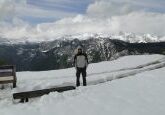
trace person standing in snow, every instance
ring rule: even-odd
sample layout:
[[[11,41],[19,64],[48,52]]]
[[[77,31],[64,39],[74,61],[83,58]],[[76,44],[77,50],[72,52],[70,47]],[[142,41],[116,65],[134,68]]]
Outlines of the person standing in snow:
[[[86,73],[87,75],[86,70],[88,66],[88,61],[87,54],[82,51],[84,50],[80,47],[78,47],[78,49],[76,50],[78,50],[76,55],[74,57],[74,65],[76,69],[76,75],[77,79],[76,82],[76,86],[80,86],[80,76],[82,73],[83,82],[83,86],[86,86],[87,85],[86,80]]]

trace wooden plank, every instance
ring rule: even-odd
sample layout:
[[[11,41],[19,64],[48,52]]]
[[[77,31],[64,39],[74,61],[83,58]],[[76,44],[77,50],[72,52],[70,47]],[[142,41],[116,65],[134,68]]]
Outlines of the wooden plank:
[[[0,69],[0,72],[13,72],[13,69]]]
[[[14,99],[24,99],[36,97],[42,96],[46,94],[49,94],[51,92],[56,92],[54,91],[61,92],[71,90],[73,90],[77,88],[74,86],[64,86],[62,87],[58,87],[47,89],[45,89],[33,91],[24,92],[14,93],[13,96]]]
[[[13,73],[14,72],[0,72],[0,77],[11,76],[13,76],[14,78]]]
[[[7,80],[5,81],[0,81],[0,84],[13,83],[13,80]]]
[[[3,69],[13,69],[15,67],[12,65],[3,65],[5,66],[0,66],[1,71]]]
[[[3,77],[0,77],[0,81],[6,81],[10,80],[14,81],[14,77],[12,76],[7,76]]]
[[[13,88],[17,87],[16,86],[17,79],[16,74],[16,66],[13,66],[13,73],[14,79]]]

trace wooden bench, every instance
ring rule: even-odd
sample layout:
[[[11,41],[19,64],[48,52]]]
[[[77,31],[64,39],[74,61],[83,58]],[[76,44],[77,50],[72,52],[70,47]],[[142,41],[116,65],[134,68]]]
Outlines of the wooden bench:
[[[29,100],[29,98],[32,98],[42,96],[46,94],[49,94],[51,92],[56,92],[54,91],[61,92],[68,91],[69,90],[73,90],[77,88],[74,86],[61,86],[63,87],[58,87],[47,89],[38,90],[32,91],[23,92],[15,93],[13,95],[13,99],[20,99],[21,104],[22,103],[30,101]]]
[[[16,86],[16,80],[17,82],[16,77],[16,67],[13,65],[3,65],[5,66],[0,66],[0,84],[13,83],[13,88],[17,87]]]

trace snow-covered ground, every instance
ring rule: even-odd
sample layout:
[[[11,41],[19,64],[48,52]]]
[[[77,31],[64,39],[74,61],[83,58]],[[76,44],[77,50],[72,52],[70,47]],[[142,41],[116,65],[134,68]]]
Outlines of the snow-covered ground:
[[[165,94],[164,90],[165,86],[165,56],[161,55],[140,55],[138,56],[129,56],[123,57],[113,61],[109,61],[92,64],[89,65],[87,72],[88,72],[87,81],[88,86],[85,87],[81,86],[74,90],[61,93],[53,92],[48,95],[45,95],[41,97],[30,99],[30,102],[22,104],[22,103],[13,102],[12,97],[12,93],[15,92],[26,91],[47,88],[57,86],[71,85],[75,85],[75,69],[73,68],[66,69],[60,70],[44,71],[40,72],[18,72],[17,74],[18,84],[17,82],[18,87],[14,89],[7,88],[3,90],[0,90],[0,115],[65,115],[125,115],[165,115],[165,104],[164,102],[165,98]]]

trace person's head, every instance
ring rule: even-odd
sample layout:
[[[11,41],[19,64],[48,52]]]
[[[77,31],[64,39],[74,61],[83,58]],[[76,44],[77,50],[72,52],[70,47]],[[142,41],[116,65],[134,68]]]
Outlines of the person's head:
[[[78,54],[83,52],[82,48],[80,47],[78,47]]]

